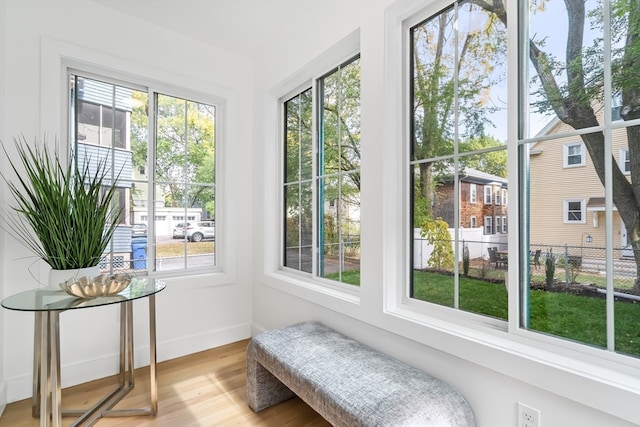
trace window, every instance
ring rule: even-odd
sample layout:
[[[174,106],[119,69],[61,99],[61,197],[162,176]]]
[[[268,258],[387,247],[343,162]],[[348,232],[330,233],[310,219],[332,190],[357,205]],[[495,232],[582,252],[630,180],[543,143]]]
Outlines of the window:
[[[470,219],[470,223],[469,227],[472,228],[476,228],[477,224],[476,223],[476,216],[471,216]]]
[[[624,278],[621,263],[620,235],[637,233],[638,184],[628,177],[637,174],[630,147],[634,147],[637,122],[635,95],[640,68],[631,66],[640,60],[640,51],[633,35],[640,31],[628,2],[600,1],[577,2],[581,7],[567,11],[567,2],[551,1],[540,7],[540,1],[518,2],[519,15],[507,17],[503,2],[450,1],[450,6],[436,12],[433,8],[406,21],[406,78],[410,92],[405,109],[408,116],[407,143],[409,149],[407,177],[411,216],[407,234],[412,252],[437,254],[426,261],[432,271],[410,263],[408,295],[416,299],[507,320],[506,308],[519,316],[515,321],[525,335],[544,340],[562,339],[562,345],[597,355],[597,349],[640,356],[640,347],[622,319],[640,316],[640,308],[622,303],[605,304],[602,299],[580,295],[590,305],[572,312],[540,305],[538,288],[547,281],[591,283],[612,301],[614,289],[638,288],[638,277]],[[455,222],[440,223],[433,207],[443,206],[448,194],[456,194],[448,187],[478,170],[484,180],[490,175],[506,178],[502,190],[513,188],[518,200],[510,205],[517,209],[518,227],[518,248],[509,247],[509,275],[519,277],[509,287],[518,290],[517,307],[508,307],[506,296],[500,295],[501,313],[477,307],[470,308],[460,292],[468,284],[460,274],[458,233]],[[484,187],[483,236],[507,231],[507,192],[496,193],[489,182]],[[499,134],[506,122],[518,137],[508,146],[518,161],[517,173],[509,176],[492,162],[503,150],[507,136]],[[582,268],[581,235],[587,231],[600,244],[587,255],[615,273],[604,277]],[[555,260],[557,277],[549,278],[529,266],[529,254],[542,249],[544,260]],[[509,50],[519,56],[506,61],[506,23],[517,25],[517,49]],[[438,230],[426,248],[413,237],[413,230],[420,229]],[[462,199],[451,197],[452,217],[466,218]],[[437,296],[432,285],[439,271],[449,270],[449,278],[437,277],[442,294]],[[495,130],[495,140],[481,145],[487,128]],[[640,254],[640,241],[632,241],[626,252]],[[484,249],[470,250],[486,258],[490,240],[484,239]],[[513,82],[514,94],[503,85],[508,74]],[[506,110],[518,117],[517,124],[507,121]],[[550,291],[544,291],[544,299],[563,298]],[[618,156],[618,166],[627,176],[617,172],[611,154]],[[575,225],[586,225],[589,211],[595,220],[586,228]],[[581,316],[595,321],[588,326],[580,320]],[[502,98],[511,101],[496,108],[482,108],[499,105]],[[570,321],[581,327],[566,329]],[[631,261],[640,265],[640,256]],[[613,116],[605,110],[618,111]]]
[[[583,143],[573,143],[564,145],[564,167],[584,166]]]
[[[284,186],[284,266],[296,270],[312,273],[317,276],[352,285],[359,285],[360,251],[360,77],[359,58],[355,57],[316,80],[314,87],[301,92],[284,102],[285,175]],[[314,102],[317,114],[313,115]],[[317,134],[312,133],[315,127]]]
[[[529,7],[523,7],[523,42],[519,50],[519,63],[529,65],[519,76],[520,95],[526,106],[519,113],[519,128],[523,130],[519,138],[520,180],[527,183],[519,194],[520,205],[532,207],[519,215],[521,238],[520,258],[524,260],[532,250],[543,248],[544,259],[553,260],[565,270],[557,280],[564,284],[590,285],[609,298],[609,305],[600,298],[581,295],[570,312],[560,302],[563,298],[552,292],[545,292],[545,298],[559,302],[557,309],[548,304],[542,313],[534,287],[546,279],[522,264],[518,272],[522,284],[520,302],[522,309],[518,321],[521,328],[567,339],[562,345],[570,346],[569,341],[584,343],[584,352],[597,353],[593,348],[640,357],[640,346],[625,325],[627,316],[640,316],[639,306],[632,309],[625,302],[613,300],[615,289],[638,288],[637,267],[640,257],[631,260],[633,274],[631,279],[623,278],[621,258],[621,237],[627,231],[637,233],[640,225],[637,221],[639,184],[618,171],[638,174],[624,149],[637,145],[632,119],[636,119],[634,98],[640,73],[640,67],[630,65],[640,60],[640,51],[633,35],[638,33],[640,23],[634,16],[628,2],[615,2],[610,0],[580,2],[580,7],[567,10],[568,2],[555,2],[553,10],[535,8],[535,0],[530,0]],[[555,168],[546,154],[562,151],[564,167],[586,166],[577,171]],[[530,60],[529,51],[539,52],[538,58],[555,58],[543,68]],[[640,255],[640,242],[631,242],[630,248]],[[584,264],[595,260],[601,265],[596,269]],[[587,233],[597,245],[586,245]],[[605,276],[596,274],[595,270],[613,272]],[[587,216],[593,213],[593,221],[586,227]],[[620,226],[632,222],[636,222],[634,227]],[[617,169],[613,158],[619,154]],[[547,212],[539,216],[542,205]],[[607,109],[613,110],[613,115],[605,114]],[[579,327],[565,327],[575,322]],[[579,319],[590,319],[588,323]]]
[[[477,200],[477,189],[476,184],[470,184],[470,203],[475,204]]]
[[[584,206],[584,199],[568,199],[564,201],[564,223],[585,223]]]
[[[495,194],[495,203],[496,205],[500,205],[502,204],[501,193],[501,189],[497,188]]]
[[[493,191],[492,186],[488,185],[484,186],[484,203],[485,205],[489,205],[492,204],[492,193]]]
[[[621,94],[618,93],[612,97],[612,121],[615,121],[622,120],[621,113],[620,115],[621,110],[622,102]]]
[[[104,272],[130,272],[134,273],[194,269],[212,269],[215,265],[215,246],[213,242],[191,242],[183,235],[180,241],[174,239],[176,235],[172,218],[215,219],[215,134],[216,106],[154,92],[145,87],[104,78],[89,77],[77,72],[69,74],[70,113],[70,141],[77,161],[81,164],[104,160],[111,166],[113,178],[120,186],[118,202],[122,212],[122,218],[101,264]],[[147,236],[132,237],[131,224],[147,225]],[[150,129],[150,123],[155,123],[155,129]]]
[[[466,218],[468,203],[455,195],[460,189],[455,187],[469,177],[490,183],[482,184],[484,208],[477,211],[482,217],[483,237],[494,234],[494,216],[484,214],[494,211],[486,205],[492,205],[495,192],[496,204],[501,201],[501,193],[492,184],[494,177],[506,178],[506,129],[507,111],[501,93],[506,93],[506,26],[473,2],[455,2],[434,16],[425,16],[413,25],[407,25],[410,99],[408,105],[410,128],[410,149],[408,178],[411,191],[411,222],[408,235],[413,238],[409,290],[408,294],[414,299],[494,317],[506,317],[506,311],[499,313],[472,303],[472,299],[461,297],[461,292],[470,282],[461,273],[456,259],[460,259],[459,225],[454,218]],[[485,254],[489,239],[480,238],[465,242],[470,254]],[[428,254],[426,270],[419,264],[420,254]],[[419,229],[424,238],[413,237],[414,229]],[[506,293],[496,298],[506,305]],[[496,226],[502,221],[496,217]]]
[[[493,231],[493,217],[491,216],[485,216],[484,219],[484,233],[485,235],[489,235],[494,234]]]
[[[625,148],[619,150],[619,166],[623,173],[628,174],[630,174],[631,170],[631,165],[630,161],[629,150]]]

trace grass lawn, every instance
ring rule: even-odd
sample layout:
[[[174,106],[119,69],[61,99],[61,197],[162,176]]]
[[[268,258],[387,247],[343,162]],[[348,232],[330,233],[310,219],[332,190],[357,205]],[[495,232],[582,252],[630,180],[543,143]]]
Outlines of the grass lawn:
[[[157,258],[161,258],[180,257],[185,255],[185,242],[182,240],[176,240],[168,243],[164,242],[157,245]],[[215,242],[213,241],[203,241],[199,242],[187,242],[186,246],[188,255],[192,255],[213,254]]]
[[[530,290],[530,329],[536,331],[569,339],[602,348],[606,347],[605,299],[567,293]],[[480,279],[460,277],[460,309],[507,320],[508,310],[507,292],[503,283],[494,283]],[[614,305],[615,317],[616,351],[640,358],[640,303],[616,301]],[[454,302],[453,285],[453,276],[423,271],[414,271],[414,298],[446,306],[452,307]],[[342,282],[359,285],[359,270],[343,272]],[[326,277],[336,280],[338,274],[333,274]]]

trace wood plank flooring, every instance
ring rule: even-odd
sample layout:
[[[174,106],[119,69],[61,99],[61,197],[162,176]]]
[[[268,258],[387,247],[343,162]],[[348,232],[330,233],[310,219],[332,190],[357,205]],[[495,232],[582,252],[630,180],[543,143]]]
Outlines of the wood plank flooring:
[[[99,419],[95,427],[120,427],[124,426],[149,427],[183,427],[187,426],[208,427],[220,426],[301,427],[326,427],[331,425],[297,397],[256,414],[247,406],[245,393],[246,375],[246,348],[248,339],[214,349],[163,362],[158,364],[158,414],[154,417],[141,416],[135,417],[112,417]],[[116,380],[113,376],[64,389],[62,396],[63,408],[88,408],[111,390]],[[8,404],[0,420],[0,427],[38,427],[39,419],[31,417],[31,399]],[[135,388],[114,409],[135,408],[148,406],[148,367],[135,370]],[[76,417],[63,417],[63,426],[70,426]]]

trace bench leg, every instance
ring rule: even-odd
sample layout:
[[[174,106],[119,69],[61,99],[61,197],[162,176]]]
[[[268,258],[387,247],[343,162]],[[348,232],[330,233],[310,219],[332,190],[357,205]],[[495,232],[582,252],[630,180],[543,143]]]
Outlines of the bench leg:
[[[258,412],[276,404],[289,399],[295,396],[295,394],[257,361],[256,350],[250,341],[247,351],[247,380],[246,384],[247,400],[249,406],[254,412]]]

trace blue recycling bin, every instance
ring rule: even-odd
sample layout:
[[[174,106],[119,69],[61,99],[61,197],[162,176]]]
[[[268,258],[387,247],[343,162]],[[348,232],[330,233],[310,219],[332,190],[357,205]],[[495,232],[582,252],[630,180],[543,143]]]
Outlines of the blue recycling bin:
[[[133,265],[133,269],[138,270],[143,270],[147,268],[147,257],[146,253],[147,243],[147,237],[136,237],[132,239],[132,251]]]

